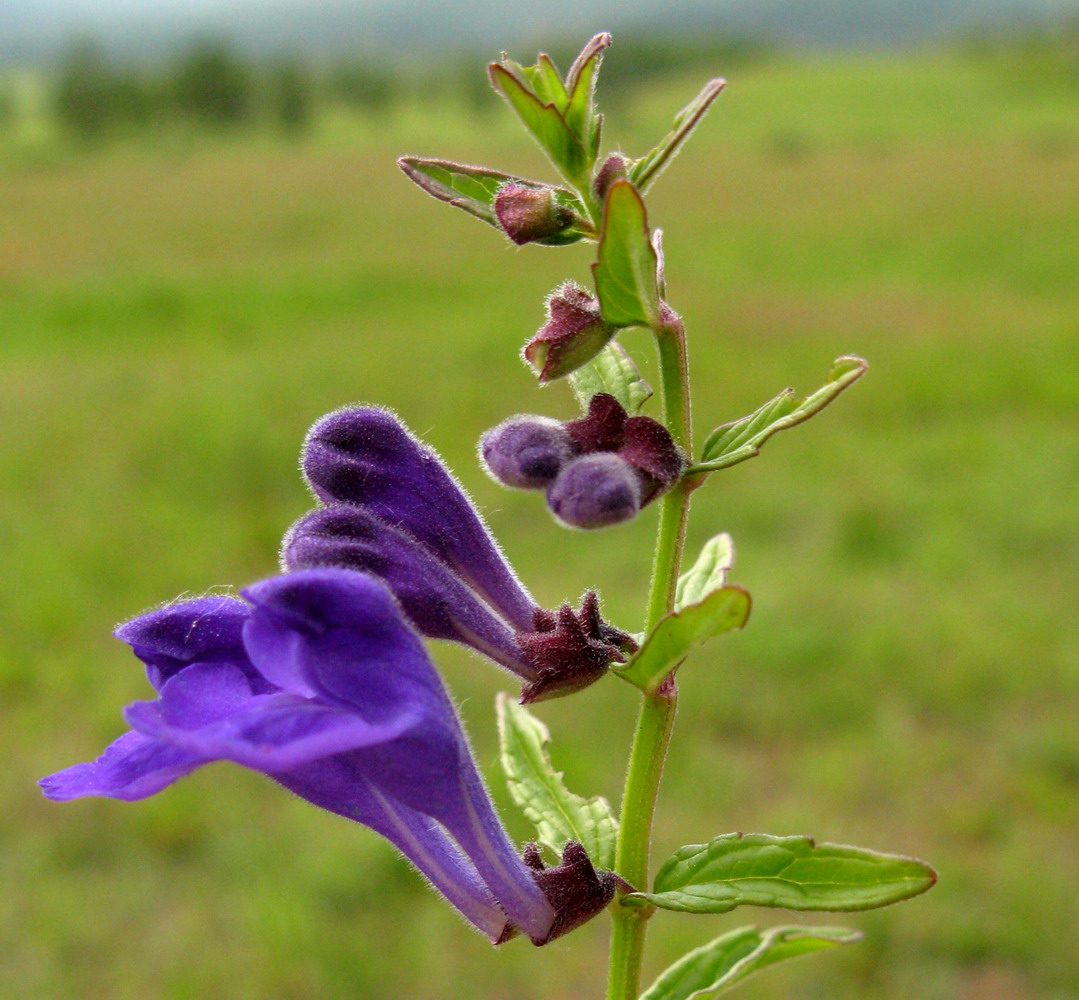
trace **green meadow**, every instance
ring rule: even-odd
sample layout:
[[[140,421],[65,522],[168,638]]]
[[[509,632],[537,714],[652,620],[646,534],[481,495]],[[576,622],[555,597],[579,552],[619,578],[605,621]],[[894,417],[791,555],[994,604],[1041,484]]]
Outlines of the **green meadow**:
[[[884,911],[813,916],[749,909],[720,917],[659,913],[651,923],[647,981],[683,952],[741,923],[812,922],[860,927],[864,942],[773,969],[740,988],[743,1000],[1076,1000],[1079,996],[1079,655],[1079,82],[1032,59],[931,54],[772,60],[730,71],[731,86],[650,197],[652,223],[665,229],[669,298],[686,320],[695,375],[695,434],[748,412],[786,386],[815,390],[838,355],[856,352],[871,361],[867,377],[811,423],[774,438],[758,458],[716,476],[695,496],[688,554],[721,529],[733,534],[739,555],[732,578],[754,594],[749,627],[694,654],[681,671],[681,711],[663,785],[653,858],[729,830],[798,834],[925,857],[941,874],[931,894]],[[474,456],[479,434],[511,412],[575,413],[565,385],[539,389],[516,355],[542,319],[542,296],[567,276],[586,282],[590,247],[515,249],[483,224],[424,197],[395,168],[397,154],[437,155],[551,177],[506,112],[476,119],[448,99],[372,124],[331,116],[302,144],[261,137],[133,140],[92,153],[4,154],[0,187],[0,745],[5,765],[0,776],[0,996],[32,1000],[389,1000],[587,1000],[605,982],[606,916],[542,950],[517,940],[496,951],[470,932],[374,833],[308,807],[257,774],[213,764],[145,803],[44,801],[35,779],[96,754],[123,729],[120,706],[151,694],[135,659],[109,634],[114,624],[167,599],[240,586],[275,572],[281,533],[312,504],[296,471],[303,432],[323,412],[361,399],[394,408],[451,462],[540,603],[550,606],[598,584],[610,619],[635,631],[642,616],[655,509],[628,526],[585,535],[557,528],[536,495],[503,491],[484,476]],[[612,677],[576,696],[539,706],[571,789],[619,799],[636,691]],[[513,679],[445,643],[434,650],[513,835],[529,837],[496,772],[493,700]],[[704,80],[680,77],[613,108],[605,127],[630,155],[645,152]],[[631,331],[624,342],[647,362],[645,335]]]

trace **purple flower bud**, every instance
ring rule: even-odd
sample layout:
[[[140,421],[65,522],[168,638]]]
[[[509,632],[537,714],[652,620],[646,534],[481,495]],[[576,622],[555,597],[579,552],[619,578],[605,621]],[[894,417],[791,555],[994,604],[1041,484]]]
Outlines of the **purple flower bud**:
[[[641,508],[642,490],[640,476],[629,462],[612,452],[597,452],[578,457],[566,465],[547,492],[548,505],[556,517],[567,525],[587,529],[598,528],[632,519]]]
[[[605,197],[610,185],[616,180],[626,177],[630,163],[625,157],[618,153],[612,153],[604,162],[596,173],[593,183],[593,189],[598,198],[602,201]]]
[[[509,238],[516,244],[521,245],[533,242],[555,245],[576,242],[581,236],[574,231],[574,224],[579,220],[574,212],[558,201],[554,189],[546,186],[534,186],[509,181],[500,188],[494,199],[494,210],[500,226]]]
[[[526,415],[512,417],[485,433],[481,439],[480,450],[484,464],[493,478],[504,485],[521,489],[543,489],[553,481],[564,464],[574,456],[573,444],[564,424],[551,418]]]
[[[525,346],[523,353],[526,360],[536,372],[541,383],[565,376],[591,360],[608,342],[616,332],[616,328],[602,319],[598,301],[594,296],[573,282],[565,282],[547,298],[547,322]]]

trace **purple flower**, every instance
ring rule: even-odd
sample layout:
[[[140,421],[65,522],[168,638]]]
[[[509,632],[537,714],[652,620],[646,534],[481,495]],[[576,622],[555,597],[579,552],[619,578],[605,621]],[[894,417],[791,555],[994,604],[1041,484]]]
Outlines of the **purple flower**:
[[[225,597],[179,602],[135,619],[116,630],[143,661],[158,698],[129,705],[124,715],[132,727],[93,762],[76,765],[42,780],[44,794],[58,801],[96,794],[131,801],[150,796],[206,762],[226,759],[264,773],[313,804],[371,827],[390,840],[468,920],[497,943],[521,930],[540,945],[596,914],[614,894],[614,875],[595,871],[574,847],[561,867],[545,869],[526,851],[527,865],[517,854],[493,808],[452,705],[420,639],[403,618],[392,596],[376,578],[349,570],[325,569],[293,573],[259,582],[243,592],[249,603]]]
[[[282,552],[282,567],[290,571],[333,565],[375,574],[386,583],[415,627],[429,637],[456,641],[469,645],[525,680],[521,702],[536,701],[577,690],[602,677],[611,661],[624,659],[623,651],[637,648],[631,637],[602,621],[595,593],[587,592],[577,613],[564,604],[556,613],[541,609],[519,581],[466,494],[434,451],[416,439],[392,413],[366,406],[335,411],[317,422],[308,435],[303,454],[304,473],[314,493],[326,505],[301,518],[286,535]]]

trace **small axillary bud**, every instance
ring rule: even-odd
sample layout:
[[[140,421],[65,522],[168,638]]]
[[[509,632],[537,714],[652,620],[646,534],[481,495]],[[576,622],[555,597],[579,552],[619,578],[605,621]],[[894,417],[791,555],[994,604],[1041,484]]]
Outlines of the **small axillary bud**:
[[[609,342],[616,332],[616,328],[602,319],[598,299],[576,283],[567,280],[547,298],[547,321],[526,345],[522,354],[536,372],[542,384],[569,374],[588,362]]]
[[[603,163],[595,175],[593,183],[593,190],[600,201],[604,200],[611,185],[616,180],[625,178],[631,162],[619,153],[612,153]]]
[[[572,227],[577,218],[574,212],[558,202],[553,188],[528,185],[509,181],[499,189],[494,200],[494,210],[500,226],[513,243],[520,245],[534,242],[555,243],[571,241],[563,238],[566,230]]]

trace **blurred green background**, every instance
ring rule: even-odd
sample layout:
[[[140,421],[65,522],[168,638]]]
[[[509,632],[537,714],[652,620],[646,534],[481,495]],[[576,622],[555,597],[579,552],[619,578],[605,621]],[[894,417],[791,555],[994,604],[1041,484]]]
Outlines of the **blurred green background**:
[[[537,497],[498,489],[474,461],[479,433],[513,411],[574,415],[567,387],[540,389],[515,355],[542,318],[542,296],[566,276],[586,281],[589,248],[515,250],[484,225],[425,198],[394,167],[397,154],[439,155],[550,178],[551,171],[482,84],[482,58],[456,57],[405,73],[386,61],[262,58],[210,41],[132,64],[84,41],[51,62],[6,63],[0,75],[0,550],[0,692],[3,816],[0,832],[0,996],[24,998],[583,1000],[603,992],[607,918],[539,951],[518,940],[497,951],[468,931],[375,834],[305,806],[258,775],[214,764],[143,804],[45,802],[35,779],[95,754],[121,731],[120,706],[149,694],[135,660],[108,634],[113,624],[165,599],[240,585],[273,573],[281,532],[311,505],[296,470],[303,432],[324,411],[361,399],[393,407],[452,463],[539,601],[549,606],[598,583],[610,619],[633,630],[641,619],[655,511],[626,527],[584,535],[556,528]],[[770,971],[740,989],[742,998],[1068,1000],[1079,997],[1079,754],[1076,586],[1079,567],[1079,62],[1075,31],[973,34],[901,50],[824,52],[745,42],[646,43],[641,36],[616,37],[601,86],[608,140],[642,154],[709,75],[728,75],[732,85],[650,198],[652,222],[665,228],[669,292],[691,335],[697,435],[749,411],[787,385],[812,391],[843,352],[869,358],[870,375],[810,425],[774,439],[758,459],[718,475],[695,497],[689,555],[716,530],[731,531],[740,552],[734,576],[756,599],[749,628],[696,654],[681,673],[682,707],[663,788],[654,857],[727,830],[797,833],[922,856],[939,868],[940,885],[920,900],[841,921],[864,930],[865,943]],[[539,709],[572,789],[618,799],[636,697],[614,679]],[[444,644],[434,649],[515,837],[529,836],[496,775],[492,701],[509,679]],[[687,949],[741,923],[789,921],[793,915],[745,910],[722,918],[661,913],[652,922],[646,980]],[[649,346],[638,331],[624,340],[644,360]],[[221,92],[243,95],[233,115]]]

